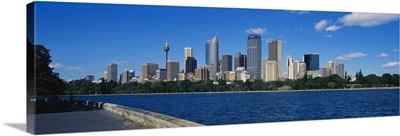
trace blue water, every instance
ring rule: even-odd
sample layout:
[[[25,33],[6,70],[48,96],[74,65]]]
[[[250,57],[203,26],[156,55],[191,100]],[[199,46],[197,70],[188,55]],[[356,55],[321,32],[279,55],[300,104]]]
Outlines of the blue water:
[[[290,121],[330,119],[365,117],[399,116],[399,89],[393,89],[391,90],[369,90],[359,91],[355,90],[339,91],[292,92],[268,92],[246,93],[189,94],[166,94],[144,95],[129,95],[107,96],[77,96],[74,100],[84,100],[113,103],[143,109],[168,115],[188,120],[207,125],[239,124],[246,123],[262,123],[267,122]]]

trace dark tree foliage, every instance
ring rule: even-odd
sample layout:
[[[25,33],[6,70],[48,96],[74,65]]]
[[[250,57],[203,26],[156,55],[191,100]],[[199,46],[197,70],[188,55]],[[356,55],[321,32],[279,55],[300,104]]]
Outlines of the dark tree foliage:
[[[248,81],[237,80],[233,81],[229,84],[224,80],[219,80],[215,81],[209,80],[193,82],[188,80],[180,81],[171,81],[165,82],[161,81],[138,83],[118,84],[112,81],[108,82],[94,83],[84,80],[78,80],[72,81],[67,84],[67,92],[72,89],[73,94],[91,94],[95,93],[108,94],[125,94],[148,93],[175,93],[198,92],[215,92],[238,91],[265,91],[278,90],[282,88],[295,90],[316,89],[341,89],[351,87],[369,87],[392,86],[398,86],[399,76],[398,74],[385,74],[381,77],[371,74],[362,78],[359,82],[361,84],[353,84],[349,85],[347,81],[335,74],[327,77],[318,77],[312,78],[308,75],[303,78],[295,80],[275,81],[265,82],[261,80]]]
[[[50,50],[46,48],[42,45],[35,45],[27,40],[27,58],[28,76],[28,80],[33,80],[36,84],[36,88],[31,87],[38,96],[50,96],[50,98],[54,98],[61,94],[63,94],[65,88],[65,84],[61,79],[54,75],[53,70],[53,69],[49,67],[50,62],[51,64],[51,59]],[[32,85],[33,84],[28,81],[28,87]]]

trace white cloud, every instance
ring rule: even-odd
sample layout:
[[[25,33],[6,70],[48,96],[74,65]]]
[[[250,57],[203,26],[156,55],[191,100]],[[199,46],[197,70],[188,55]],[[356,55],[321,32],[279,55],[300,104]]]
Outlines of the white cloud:
[[[350,53],[339,56],[335,59],[340,60],[350,60],[358,58],[362,58],[367,56],[368,55],[363,53],[357,52],[353,53]]]
[[[325,25],[328,25],[328,21],[324,19],[322,20],[317,23],[315,23],[315,27],[314,25],[315,30],[320,31],[325,30],[323,29],[327,26]]]
[[[327,31],[334,31],[338,30],[342,28],[341,26],[332,25],[328,27],[324,30]]]
[[[399,49],[394,49],[391,51],[395,52],[399,52]]]
[[[49,64],[49,67],[56,69],[68,70],[73,71],[77,71],[82,72],[87,71],[91,71],[91,70],[83,68],[84,67],[72,66],[65,66],[59,63],[54,63],[56,64]]]
[[[123,61],[125,60],[120,61],[116,60],[111,60],[108,62],[116,64],[121,65],[128,63],[128,61]]]
[[[289,10],[288,12],[293,14],[304,15],[311,13],[308,11],[292,10]]]
[[[390,56],[389,55],[385,53],[383,53],[379,55],[377,55],[378,58],[382,58]]]
[[[322,36],[324,37],[322,38],[330,38],[334,36],[331,34],[327,34]]]
[[[389,62],[385,64],[381,64],[383,65],[380,67],[385,68],[394,68],[399,67],[399,61],[395,62]]]
[[[338,21],[342,23],[346,26],[361,26],[365,27],[378,26],[382,24],[386,23],[399,19],[399,15],[393,14],[381,14],[375,13],[377,14],[369,13],[350,13],[352,14],[348,14],[338,19]]]
[[[261,34],[267,33],[267,28],[253,28],[245,30],[246,33],[253,34],[258,34],[263,35]]]

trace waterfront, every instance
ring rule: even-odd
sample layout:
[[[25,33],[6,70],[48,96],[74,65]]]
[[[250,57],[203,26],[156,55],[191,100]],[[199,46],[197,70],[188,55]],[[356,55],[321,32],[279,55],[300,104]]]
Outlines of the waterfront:
[[[365,90],[361,91],[355,90],[327,91],[295,92],[275,92],[277,93],[263,92],[231,93],[215,93],[193,94],[164,94],[142,95],[91,96],[76,96],[74,100],[84,100],[105,102],[118,104],[142,109],[160,113],[188,120],[207,125],[239,124],[248,123],[259,123],[268,122],[291,121],[329,119],[368,117],[395,116],[399,115],[399,89],[386,89],[384,90]],[[60,97],[66,99],[68,97]]]

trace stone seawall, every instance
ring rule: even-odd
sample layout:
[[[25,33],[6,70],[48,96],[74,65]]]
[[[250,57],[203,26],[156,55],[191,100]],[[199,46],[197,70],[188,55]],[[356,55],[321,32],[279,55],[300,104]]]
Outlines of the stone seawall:
[[[144,110],[125,106],[109,103],[98,102],[82,101],[75,101],[75,104],[88,106],[92,106],[97,108],[101,108],[105,110],[124,117],[136,123],[152,128],[166,128],[183,127],[204,126],[204,125],[186,120],[182,119],[180,119],[166,115],[161,114]]]

